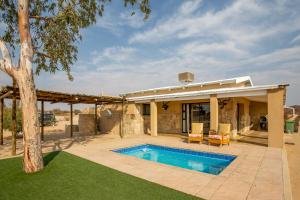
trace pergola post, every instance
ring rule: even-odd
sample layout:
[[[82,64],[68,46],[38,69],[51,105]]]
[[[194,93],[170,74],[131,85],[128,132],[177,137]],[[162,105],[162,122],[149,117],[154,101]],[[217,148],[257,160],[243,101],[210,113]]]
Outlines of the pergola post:
[[[40,124],[41,122],[41,138],[43,142],[44,140],[44,101],[41,101],[41,113],[40,117],[41,121]]]
[[[122,112],[120,126],[120,137],[123,138],[124,136],[124,108],[125,98],[123,95],[122,102]]]
[[[156,104],[155,100],[151,100],[150,105],[150,120],[151,132],[151,136],[157,136],[157,102]]]
[[[4,106],[4,100],[2,99],[0,99],[0,145],[3,145],[3,116],[4,108],[3,110]]]
[[[11,126],[12,138],[12,155],[16,155],[16,138],[17,128],[16,111],[16,82],[17,81],[13,80],[13,90],[12,107],[12,122]]]
[[[210,98],[210,130],[214,130],[217,131],[218,127],[218,100],[216,95],[211,95]]]
[[[70,107],[70,136],[73,137],[73,105],[71,102]]]
[[[98,131],[97,126],[97,104],[95,104],[95,113],[93,114],[95,114],[94,118],[95,122],[94,121],[95,125],[95,135],[97,135],[97,129]]]

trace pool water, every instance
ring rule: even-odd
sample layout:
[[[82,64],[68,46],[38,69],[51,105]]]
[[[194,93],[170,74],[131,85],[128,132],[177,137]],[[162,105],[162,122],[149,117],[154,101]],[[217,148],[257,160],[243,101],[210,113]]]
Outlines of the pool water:
[[[174,166],[207,173],[217,175],[225,169],[237,156],[229,155],[212,153],[208,152],[194,151],[186,149],[180,149],[161,146],[149,144],[142,145],[114,150],[112,151],[119,153],[143,159]]]

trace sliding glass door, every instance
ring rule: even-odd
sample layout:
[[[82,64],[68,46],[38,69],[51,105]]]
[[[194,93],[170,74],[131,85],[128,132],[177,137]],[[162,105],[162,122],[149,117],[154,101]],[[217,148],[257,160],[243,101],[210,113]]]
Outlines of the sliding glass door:
[[[208,134],[210,127],[210,104],[208,103],[193,103],[191,104],[182,104],[182,131],[183,133],[187,133],[188,131],[191,132],[191,124],[192,122],[196,122],[203,123],[203,130],[205,134]]]

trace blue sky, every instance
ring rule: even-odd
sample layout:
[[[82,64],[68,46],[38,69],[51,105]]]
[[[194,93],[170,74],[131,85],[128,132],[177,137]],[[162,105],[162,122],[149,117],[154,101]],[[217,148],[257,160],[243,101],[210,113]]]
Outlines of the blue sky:
[[[72,68],[73,82],[69,81],[65,73],[61,72],[54,74],[43,73],[35,79],[37,88],[42,89],[93,94],[117,95],[129,91],[178,84],[177,73],[185,71],[195,72],[196,81],[206,81],[248,75],[252,77],[254,84],[280,84],[289,83],[287,105],[300,104],[300,78],[300,0],[274,0],[259,1],[243,0],[239,1],[223,0],[195,0],[191,1],[167,0],[151,0],[152,13],[147,21],[143,21],[143,17],[138,11],[135,16],[130,16],[132,9],[123,7],[121,2],[116,0],[106,7],[104,17],[98,19],[97,24],[82,31],[83,39],[79,45],[78,61]],[[11,80],[0,71],[0,84],[10,84]]]

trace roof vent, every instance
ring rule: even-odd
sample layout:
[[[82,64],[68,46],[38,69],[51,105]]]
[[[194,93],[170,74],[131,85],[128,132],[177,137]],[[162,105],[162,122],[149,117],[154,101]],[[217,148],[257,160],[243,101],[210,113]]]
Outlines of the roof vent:
[[[190,83],[194,81],[194,74],[190,72],[182,72],[184,73],[179,73],[178,76],[179,81],[182,83],[186,84]]]

